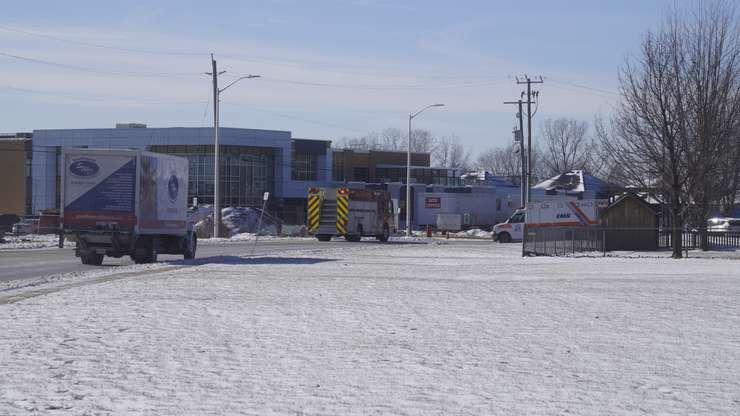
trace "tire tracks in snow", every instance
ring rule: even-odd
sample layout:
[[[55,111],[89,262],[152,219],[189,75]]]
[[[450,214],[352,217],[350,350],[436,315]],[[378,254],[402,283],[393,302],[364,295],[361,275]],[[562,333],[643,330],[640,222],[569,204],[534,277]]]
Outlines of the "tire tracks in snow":
[[[157,269],[150,269],[116,273],[99,277],[57,285],[50,287],[41,288],[24,291],[21,293],[0,296],[0,305],[4,305],[11,304],[32,298],[54,293],[79,287],[116,281],[139,276],[148,275],[159,274],[194,266],[197,264],[188,264],[186,265],[178,265],[165,267]]]

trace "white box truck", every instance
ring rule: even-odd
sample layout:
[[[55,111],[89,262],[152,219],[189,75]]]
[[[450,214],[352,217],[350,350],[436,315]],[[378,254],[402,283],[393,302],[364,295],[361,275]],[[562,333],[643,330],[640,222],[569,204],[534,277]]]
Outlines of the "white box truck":
[[[155,262],[158,254],[182,254],[186,260],[195,257],[197,241],[192,225],[188,219],[187,200],[188,188],[188,160],[179,157],[137,150],[65,148],[62,153],[61,176],[61,227],[64,237],[77,243],[75,252],[83,264],[100,265],[105,255],[118,258],[129,254],[135,263]]]

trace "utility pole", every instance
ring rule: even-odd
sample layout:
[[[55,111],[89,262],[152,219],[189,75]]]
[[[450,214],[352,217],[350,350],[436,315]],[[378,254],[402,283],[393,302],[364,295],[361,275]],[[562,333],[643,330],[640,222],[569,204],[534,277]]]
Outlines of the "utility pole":
[[[213,232],[213,237],[216,238],[220,237],[220,220],[221,214],[220,203],[219,180],[219,152],[220,148],[219,143],[219,100],[218,77],[220,74],[217,70],[217,62],[211,53],[212,68],[212,72],[205,74],[212,75],[213,89],[214,119],[214,191],[213,214],[214,227]]]
[[[248,75],[240,77],[233,81],[225,87],[221,89],[218,88],[218,76],[223,74],[227,71],[218,72],[217,67],[217,62],[211,53],[212,68],[212,72],[206,72],[205,75],[211,75],[213,80],[214,125],[214,201],[213,205],[214,209],[214,213],[213,217],[214,221],[213,237],[217,238],[220,237],[220,221],[221,217],[220,198],[220,183],[219,179],[220,165],[219,122],[220,94],[227,89],[239,81],[245,79],[259,78],[261,75]]]
[[[517,117],[519,121],[519,129],[514,131],[514,139],[519,142],[521,163],[521,176],[520,181],[521,195],[520,202],[522,207],[526,207],[527,195],[527,162],[525,159],[525,149],[523,137],[523,102],[521,98],[519,100],[504,102],[504,104],[518,104],[518,110]]]
[[[534,80],[525,74],[523,80],[518,79],[520,77],[516,77],[517,84],[527,84],[527,111],[528,125],[527,164],[527,203],[531,202],[531,177],[532,173],[531,164],[531,149],[532,127],[531,127],[533,115],[531,109],[532,99],[531,101],[532,95],[531,84],[541,84],[544,82],[541,76]],[[539,92],[535,91],[535,96],[538,96]]]

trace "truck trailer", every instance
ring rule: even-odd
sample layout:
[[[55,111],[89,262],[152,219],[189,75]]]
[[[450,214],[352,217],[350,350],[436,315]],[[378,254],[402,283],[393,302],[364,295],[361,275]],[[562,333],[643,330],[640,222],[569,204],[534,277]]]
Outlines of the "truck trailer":
[[[321,188],[311,187],[308,193],[308,209],[307,214],[309,231],[313,233],[319,241],[328,241],[334,236],[343,236],[348,241],[360,241],[363,236],[372,236],[383,242],[387,242],[391,234],[397,231],[396,209],[389,193],[383,190],[355,189],[345,187],[335,188]]]
[[[194,258],[197,246],[197,237],[188,218],[187,202],[188,186],[188,161],[184,158],[138,150],[65,148],[62,153],[60,221],[61,231],[66,239],[76,242],[75,254],[80,258],[83,264],[100,265],[105,255],[118,258],[127,255],[136,263],[156,262],[158,254],[182,254],[186,260]]]

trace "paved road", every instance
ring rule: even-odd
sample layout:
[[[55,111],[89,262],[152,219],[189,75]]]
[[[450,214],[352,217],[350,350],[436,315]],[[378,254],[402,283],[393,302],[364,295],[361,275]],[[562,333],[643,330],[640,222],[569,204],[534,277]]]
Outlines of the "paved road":
[[[47,248],[49,249],[0,250],[0,281],[7,281],[32,278],[47,275],[90,270],[94,268],[133,264],[129,257],[123,257],[118,259],[106,257],[102,266],[94,266],[82,265],[79,258],[75,257],[73,249]],[[260,241],[255,251],[255,255],[262,255],[301,249],[314,249],[321,250],[334,248],[347,247],[349,243],[343,241],[321,242],[314,240],[267,240]],[[253,242],[231,242],[227,244],[199,244],[197,258],[203,258],[215,256],[243,255],[251,252]],[[159,255],[159,261],[176,260],[182,259],[182,256],[166,255]]]

